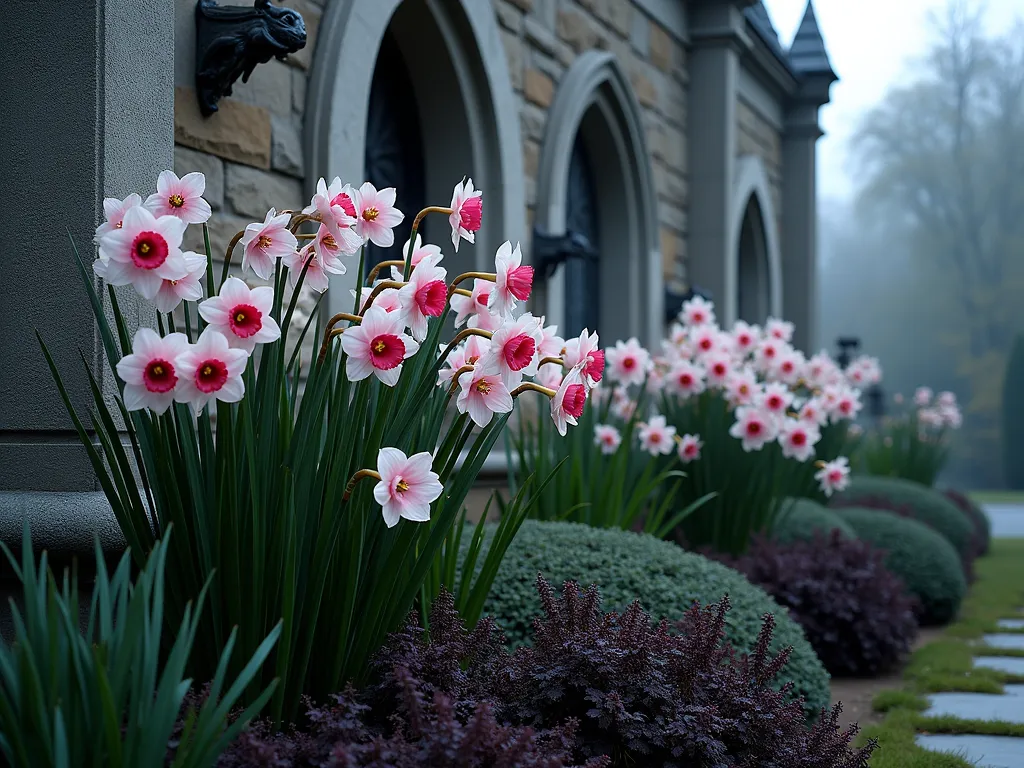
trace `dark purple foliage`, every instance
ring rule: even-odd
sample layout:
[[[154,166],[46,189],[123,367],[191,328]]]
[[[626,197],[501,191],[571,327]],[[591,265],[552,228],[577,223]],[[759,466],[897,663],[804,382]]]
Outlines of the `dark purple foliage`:
[[[946,489],[942,493],[959,508],[968,518],[974,527],[975,534],[972,540],[972,548],[978,557],[987,554],[990,544],[990,524],[985,512],[966,495],[953,489]]]
[[[305,722],[285,733],[274,733],[265,722],[257,723],[222,756],[219,768],[290,768],[300,766],[332,766],[358,768],[484,768],[567,768],[571,766],[699,766],[703,768],[863,768],[874,745],[853,751],[849,746],[856,729],[838,730],[838,707],[808,729],[800,702],[789,702],[769,685],[787,662],[788,651],[773,657],[768,650],[774,621],[767,615],[754,652],[739,657],[722,641],[728,602],[704,610],[695,605],[679,623],[679,635],[669,635],[667,622],[655,627],[637,603],[620,615],[601,613],[597,588],[582,591],[567,582],[560,597],[539,577],[543,616],[535,621],[535,644],[509,655],[493,622],[485,618],[472,633],[465,631],[450,595],[443,593],[432,607],[429,639],[413,615],[405,631],[393,635],[374,661],[380,682],[358,693],[348,690],[323,707],[308,706]]]
[[[883,496],[859,496],[848,500],[842,497],[835,497],[830,506],[834,508],[852,507],[887,511],[902,517],[916,520],[934,529],[928,522],[915,514],[912,505],[897,503]],[[974,573],[973,562],[979,553],[975,546],[971,546],[968,552],[959,554],[963,571],[968,584],[973,583],[975,577]]]
[[[885,552],[861,540],[844,538],[835,530],[828,535],[818,532],[812,541],[777,542],[756,536],[746,555],[726,563],[744,573],[751,582],[765,589],[803,628],[808,640],[826,668],[833,675],[876,675],[892,668],[908,653],[918,630],[915,614],[915,601],[901,580],[885,567]]]

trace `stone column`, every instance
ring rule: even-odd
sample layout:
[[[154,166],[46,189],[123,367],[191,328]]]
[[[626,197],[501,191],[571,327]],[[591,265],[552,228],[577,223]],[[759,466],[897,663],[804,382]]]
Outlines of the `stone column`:
[[[173,166],[174,8],[167,0],[76,0],[72,2],[12,3],[3,9],[7,35],[0,51],[0,70],[6,75],[0,83],[0,133],[4,142],[0,171],[6,193],[0,212],[4,274],[0,287],[0,508],[0,540],[18,545],[24,515],[30,518],[36,544],[58,552],[91,550],[93,533],[99,531],[106,546],[117,547],[121,537],[52,380],[35,335],[41,334],[65,380],[73,403],[88,425],[92,399],[83,366],[83,356],[109,392],[112,384],[102,356],[91,308],[75,262],[68,233],[88,264],[94,260],[93,232],[102,215],[102,198],[152,191],[159,171]],[[136,323],[142,309],[130,288],[119,299]]]
[[[689,217],[689,254],[688,275],[690,284],[711,293],[723,323],[736,315],[736,299],[728,285],[728,270],[737,257],[730,252],[729,219],[736,150],[736,97],[740,67],[740,53],[746,40],[744,14],[733,2],[722,0],[704,0],[691,5],[691,34],[689,116],[688,127],[690,186],[699,192],[691,197]]]

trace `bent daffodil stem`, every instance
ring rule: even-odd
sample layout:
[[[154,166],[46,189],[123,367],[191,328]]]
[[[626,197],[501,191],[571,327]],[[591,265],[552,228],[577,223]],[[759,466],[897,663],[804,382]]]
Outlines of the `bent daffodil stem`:
[[[472,364],[468,364],[461,367],[453,373],[452,382],[448,391],[445,407],[447,410],[447,406],[455,392],[459,387],[459,379],[464,373],[473,371],[476,367]]]
[[[318,357],[318,362],[322,363],[326,356],[331,340],[338,334],[334,333],[334,326],[341,321],[347,321],[351,323],[359,323],[363,320],[360,316],[344,312],[336,314],[330,318],[326,325],[322,345]]]
[[[379,481],[382,479],[380,474],[377,471],[369,469],[361,469],[354,474],[347,485],[342,499],[343,503],[348,501],[357,483],[366,478],[373,478]]]
[[[540,366],[547,364],[556,364],[560,366],[564,367],[564,361],[562,358],[554,356],[549,356],[541,359],[539,363]]]
[[[554,398],[557,393],[554,389],[548,388],[532,382],[524,382],[513,390],[510,395],[514,398],[526,391],[534,391],[545,395],[549,398]]]
[[[418,230],[421,222],[429,213],[442,213],[446,215],[450,215],[453,213],[452,209],[438,206],[430,206],[423,209],[418,213],[413,221],[411,239],[415,239],[415,234]]]
[[[221,279],[221,285],[225,282],[227,278],[233,251],[237,244],[245,234],[244,230],[236,233],[229,242],[225,255]]]
[[[453,295],[458,295],[463,296],[468,298],[472,298],[472,292],[466,289],[456,288],[453,292],[452,291]]]
[[[470,336],[477,336],[488,339],[492,339],[492,332],[486,331],[480,329],[466,328],[459,332],[446,347],[439,358],[437,365],[440,366],[447,358],[457,345]]]
[[[404,260],[387,260],[379,263],[372,268],[368,274],[364,284],[372,286],[378,275],[381,269],[388,267],[402,267],[406,264]]]
[[[383,281],[374,287],[366,301],[363,305],[360,311],[361,316],[367,311],[372,304],[375,298],[383,291],[388,288],[400,289],[407,284],[403,282],[391,281]]]
[[[312,214],[303,214],[295,215],[294,214],[289,226],[290,231],[294,234],[302,224],[308,221],[313,221],[320,222],[322,217],[317,213]]]

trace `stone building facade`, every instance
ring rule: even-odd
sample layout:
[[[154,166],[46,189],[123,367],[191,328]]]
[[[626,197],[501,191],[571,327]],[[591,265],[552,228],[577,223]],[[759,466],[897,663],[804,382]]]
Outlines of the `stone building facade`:
[[[74,403],[84,413],[92,396],[78,356],[83,350],[103,376],[94,323],[73,260],[52,259],[40,273],[37,221],[41,202],[74,184],[74,204],[54,213],[81,247],[90,242],[105,198],[149,188],[162,167],[206,173],[213,245],[222,250],[231,236],[272,207],[303,206],[320,176],[398,186],[409,223],[419,203],[447,204],[455,181],[469,174],[485,194],[485,216],[476,248],[444,249],[449,272],[486,267],[502,240],[522,241],[525,258],[539,268],[532,310],[567,329],[596,325],[607,343],[630,335],[654,343],[686,291],[699,289],[715,298],[722,321],[783,315],[797,323],[799,345],[806,347],[815,326],[815,143],[820,135],[818,112],[834,79],[810,3],[792,48],[783,51],[760,0],[275,0],[302,13],[308,32],[308,45],[292,57],[259,65],[209,119],[200,115],[195,90],[195,0],[78,0],[70,4],[15,4],[6,19],[18,32],[0,54],[0,68],[16,75],[0,85],[0,129],[7,143],[0,170],[14,201],[0,209],[8,279],[0,284],[0,339],[0,540],[18,541],[22,516],[32,519],[37,540],[59,550],[87,550],[97,526],[112,543],[118,533],[37,347],[36,330],[47,340]],[[340,307],[347,303],[351,274],[332,282],[327,302]],[[427,238],[444,246],[445,233],[428,221]],[[46,290],[24,291],[41,280]]]

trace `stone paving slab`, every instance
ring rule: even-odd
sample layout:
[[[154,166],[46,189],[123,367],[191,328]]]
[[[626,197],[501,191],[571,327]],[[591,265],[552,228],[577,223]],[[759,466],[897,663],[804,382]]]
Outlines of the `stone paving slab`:
[[[983,642],[988,645],[995,648],[1010,649],[1024,649],[1024,634],[995,633],[993,634],[987,634],[983,636]]]
[[[1003,736],[934,734],[917,734],[916,743],[923,748],[936,751],[953,753],[969,761],[975,761],[978,768],[1021,768],[1024,764],[1024,738]]]
[[[1024,724],[1024,685],[1019,684],[1015,685],[1005,685],[1005,695],[954,692],[934,694],[927,696],[930,706],[923,714],[927,716],[951,716],[966,719],[1006,722]]]
[[[998,626],[1002,629],[1024,629],[1024,619],[1016,618],[1006,618],[998,620]]]
[[[1014,657],[993,656],[989,657],[976,657],[974,660],[974,667],[979,667],[997,670],[1009,674],[1024,675],[1024,657]]]
[[[995,538],[1024,538],[1024,506],[1012,504],[984,504],[983,508],[991,523],[991,535]]]

